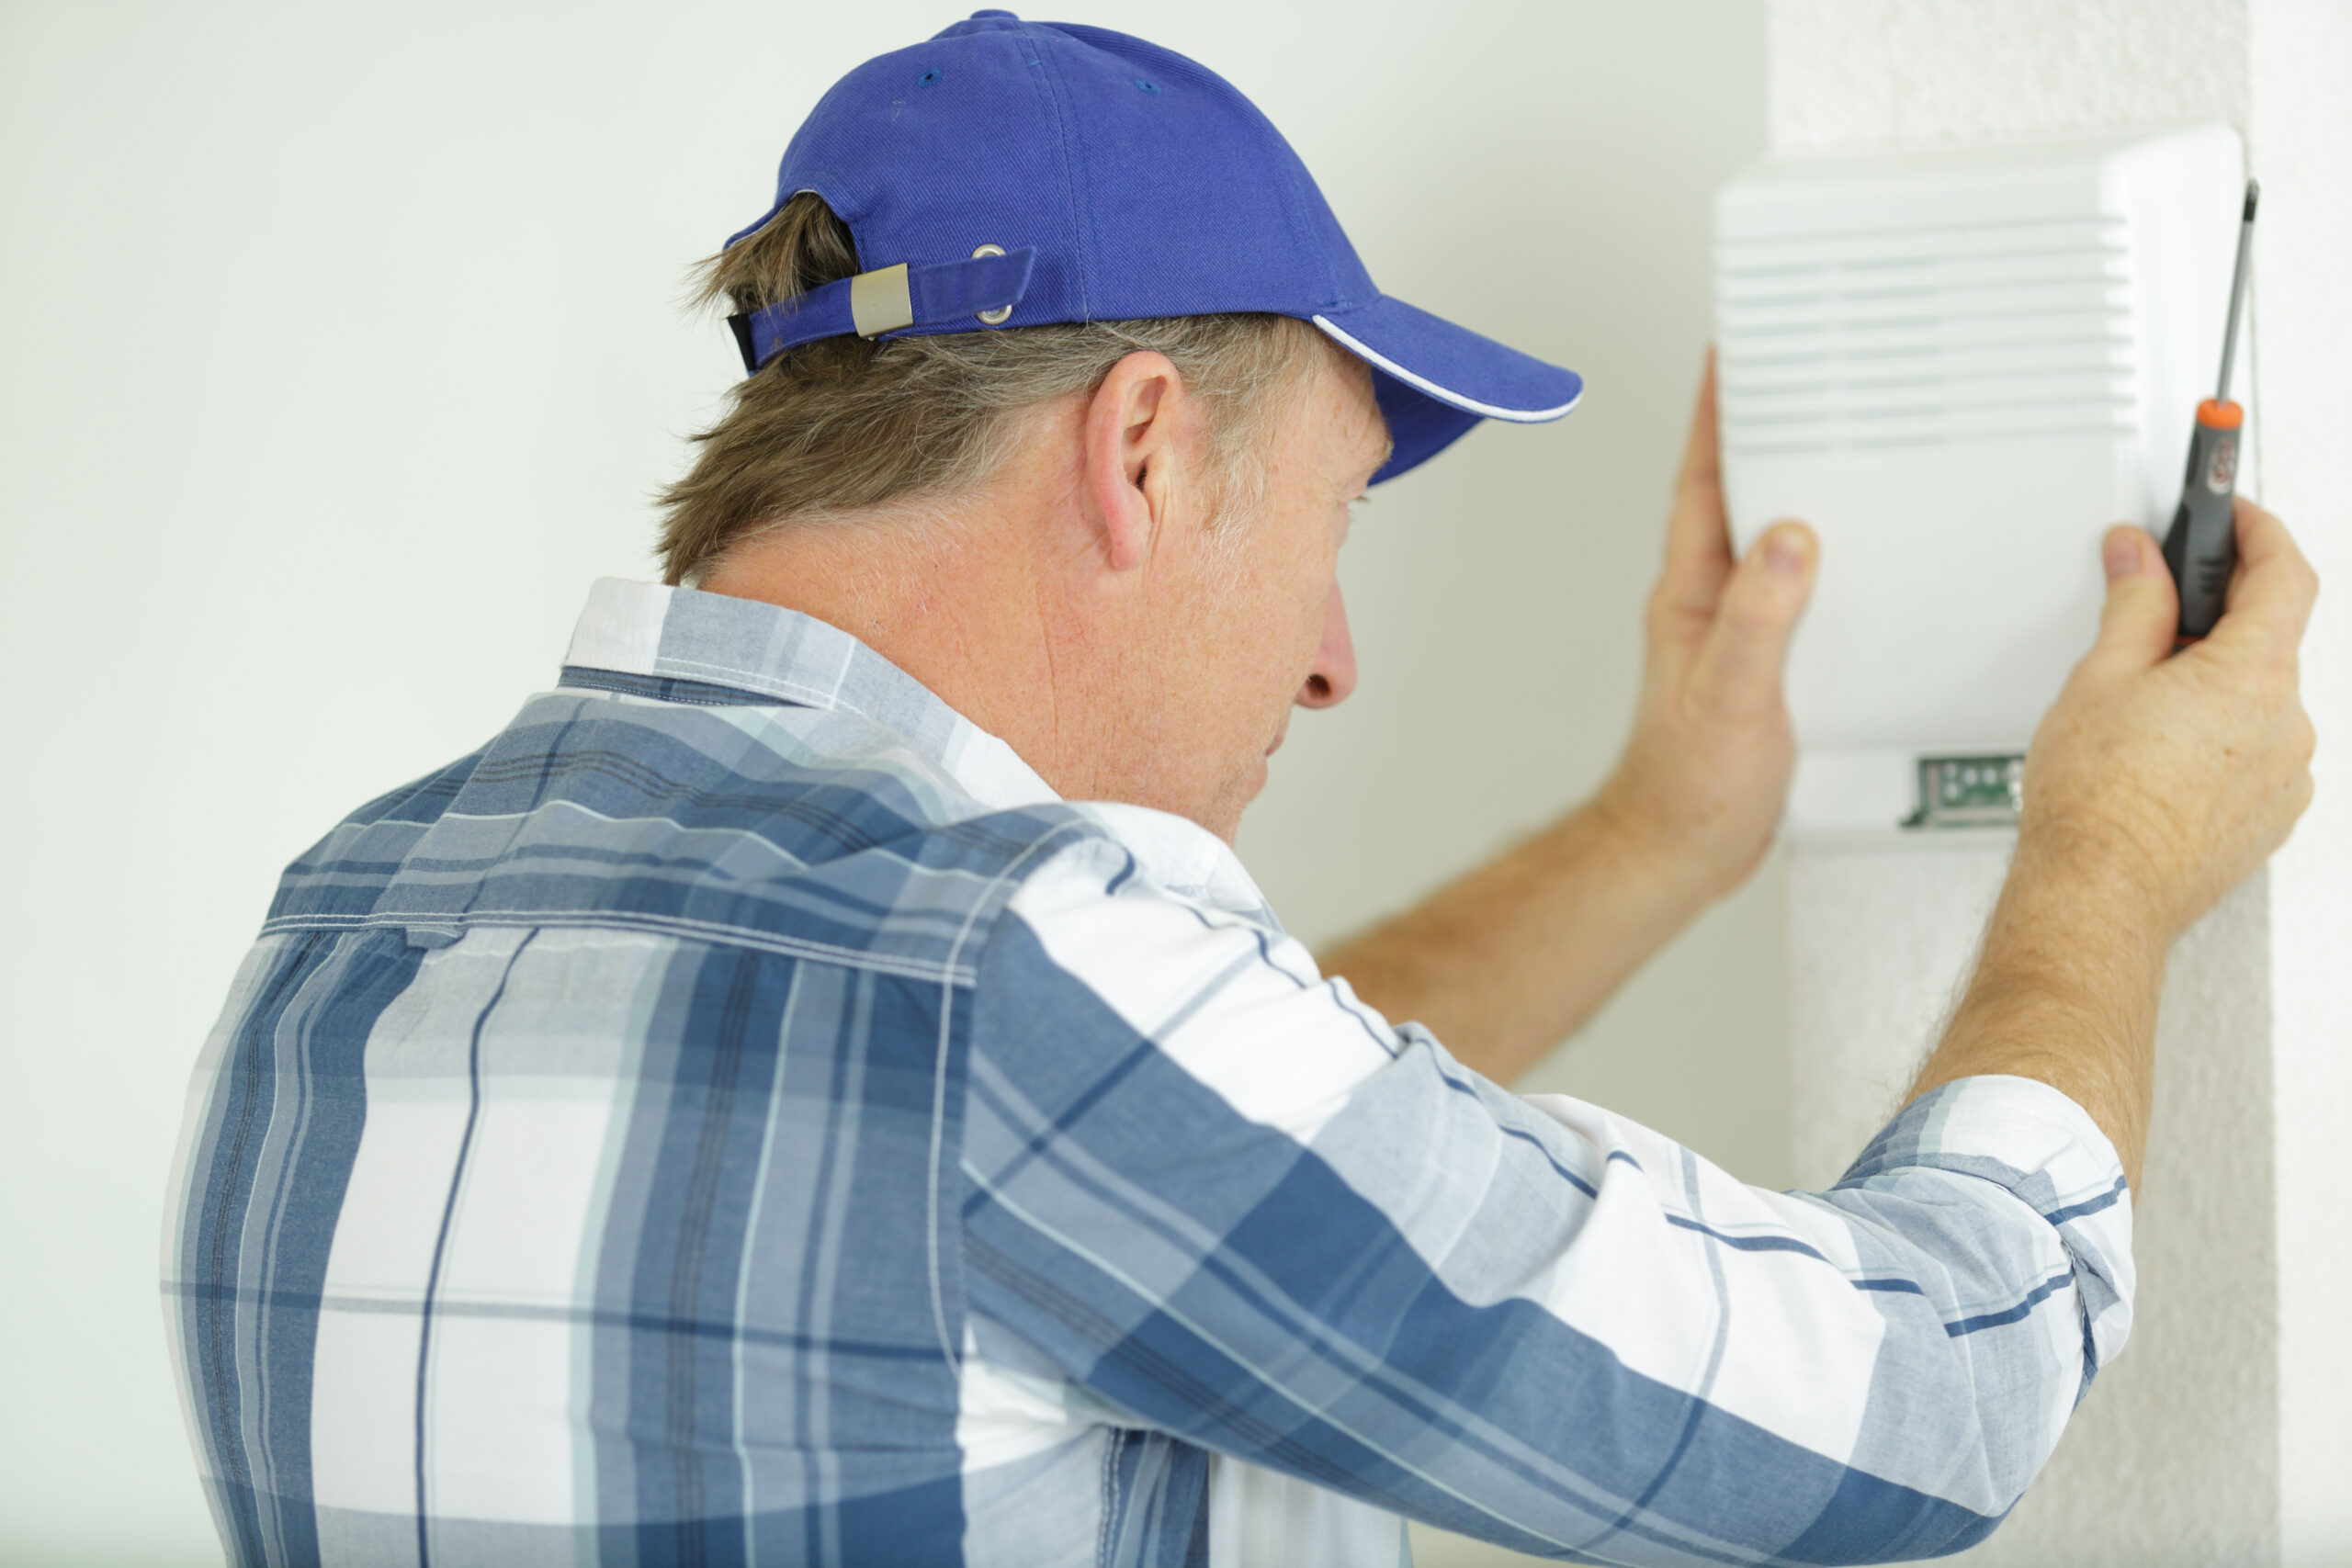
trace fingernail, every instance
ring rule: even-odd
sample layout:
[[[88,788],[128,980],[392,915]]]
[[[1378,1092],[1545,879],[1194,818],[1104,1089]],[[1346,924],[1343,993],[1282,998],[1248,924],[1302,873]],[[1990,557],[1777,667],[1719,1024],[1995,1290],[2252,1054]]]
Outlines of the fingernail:
[[[1773,534],[1765,541],[1765,558],[1768,568],[1777,574],[1792,578],[1803,575],[1806,563],[1805,551],[1793,536],[1786,534]]]
[[[2111,582],[2137,573],[2142,557],[2137,542],[2128,535],[2119,533],[2110,536],[2103,547],[2103,559],[2106,577]]]

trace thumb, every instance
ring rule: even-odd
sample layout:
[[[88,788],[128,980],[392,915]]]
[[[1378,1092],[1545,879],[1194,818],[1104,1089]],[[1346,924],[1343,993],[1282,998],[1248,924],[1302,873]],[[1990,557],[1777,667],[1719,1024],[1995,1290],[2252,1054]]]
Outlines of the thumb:
[[[2156,543],[2143,528],[2126,525],[2109,529],[2102,541],[2102,558],[2108,587],[2093,657],[2128,668],[2148,668],[2168,657],[2176,644],[2179,614],[2177,590]]]
[[[1767,531],[1735,570],[1691,669],[1686,700],[1705,710],[1726,716],[1743,716],[1777,708],[1781,700],[1781,674],[1790,638],[1811,592],[1817,547],[1812,531],[1800,523],[1782,523]]]

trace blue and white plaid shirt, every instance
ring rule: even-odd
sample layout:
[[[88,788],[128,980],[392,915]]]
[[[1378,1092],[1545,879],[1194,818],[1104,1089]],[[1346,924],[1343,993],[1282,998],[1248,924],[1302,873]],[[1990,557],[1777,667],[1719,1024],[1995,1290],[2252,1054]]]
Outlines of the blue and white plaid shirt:
[[[2030,1480],[2130,1319],[2129,1200],[2112,1148],[2077,1105],[2034,1081],[1970,1078],[1912,1104],[1827,1193],[1749,1189],[1659,1135],[1572,1099],[1512,1096],[1460,1066],[1424,1030],[1378,1017],[1285,935],[1226,845],[1188,822],[1135,807],[1065,805],[1010,750],[846,634],[763,603],[608,581],[594,592],[560,682],[478,753],[363,807],[290,867],[194,1077],[164,1252],[168,1324],[198,1453],[231,1560],[240,1564],[1352,1564],[1398,1562],[1405,1515],[1534,1552],[1622,1563],[1848,1562],[1950,1552],[1989,1532]]]

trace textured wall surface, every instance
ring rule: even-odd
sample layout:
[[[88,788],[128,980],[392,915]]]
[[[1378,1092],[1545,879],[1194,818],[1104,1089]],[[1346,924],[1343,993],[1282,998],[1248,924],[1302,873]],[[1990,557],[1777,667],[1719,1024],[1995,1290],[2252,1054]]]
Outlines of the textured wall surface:
[[[1971,967],[1983,927],[2007,869],[2012,834],[1953,834],[1915,852],[1800,846],[1789,854],[1791,1026],[1793,1089],[1792,1165],[1797,1186],[1815,1189],[1835,1182],[1871,1135],[1893,1115],[1941,1029]]]
[[[2352,1344],[2344,1328],[2352,1293],[2352,1232],[2341,1207],[2343,1156],[2352,1124],[2352,976],[2345,958],[2352,935],[2352,497],[2344,460],[2352,426],[2352,294],[2344,282],[2352,233],[2352,7],[2338,0],[2250,0],[2249,148],[2265,189],[2255,321],[2259,339],[2264,499],[2291,522],[2327,585],[2303,650],[2304,697],[2323,737],[2313,806],[2272,869],[2271,960],[2278,1138],[2281,1482],[2287,1562],[2309,1565],[2352,1563]]]
[[[2011,138],[2032,132],[2214,120],[2245,125],[2248,84],[2245,0],[1772,0],[1768,34],[1770,114],[1775,148],[1789,149]]]
[[[2315,807],[2268,872],[2235,892],[2175,949],[2160,1026],[2157,1109],[2140,1211],[2141,1317],[2129,1350],[2086,1401],[2046,1474],[2005,1529],[1970,1560],[2010,1563],[2352,1562],[2352,1440],[2341,1413],[2352,1393],[2352,1353],[2341,1330],[2352,1262],[2339,1201],[2342,1137],[2352,1125],[2352,1004],[2340,957],[2352,929],[2352,807],[2329,752],[2352,734],[2352,630],[2340,598],[2352,576],[2352,534],[2340,461],[2352,400],[2341,367],[2352,350],[2352,299],[2342,287],[2342,258],[2352,244],[2351,7],[2317,0],[1777,0],[1770,7],[1768,98],[1776,149],[1864,148],[2208,119],[2238,125],[2266,190],[2256,286],[2254,371],[2261,497],[2286,516],[2334,589],[2304,649],[2305,696],[2324,737]],[[1789,864],[1796,1175],[1819,1180],[1892,1104],[1953,1000],[2002,872],[2004,847],[1793,852]]]

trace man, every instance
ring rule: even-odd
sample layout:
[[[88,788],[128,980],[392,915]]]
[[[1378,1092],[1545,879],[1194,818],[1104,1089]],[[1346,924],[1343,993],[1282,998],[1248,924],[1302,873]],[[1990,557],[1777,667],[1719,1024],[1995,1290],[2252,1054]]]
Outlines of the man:
[[[1989,1532],[2030,1481],[2130,1322],[2129,1191],[2144,1140],[2155,995],[2169,939],[2282,840],[2310,791],[2295,654],[2314,583],[2277,520],[2244,505],[2233,607],[2211,639],[2170,660],[2176,601],[2153,543],[2128,527],[2108,536],[2105,619],[2033,746],[2016,862],[1968,992],[1908,1103],[1828,1193],[1766,1193],[1597,1107],[1499,1089],[1764,850],[1791,765],[1779,668],[1814,570],[1811,536],[1789,524],[1735,562],[1715,484],[1712,391],[1702,389],[1656,599],[1641,717],[1622,767],[1589,806],[1325,964],[1285,938],[1227,846],[1295,705],[1344,701],[1356,676],[1333,570],[1353,498],[1488,418],[1558,417],[1576,378],[1379,296],[1288,147],[1226,83],[1136,39],[983,13],[840,83],[786,152],[774,209],[711,264],[752,373],[667,502],[668,587],[599,584],[554,689],[476,754],[362,807],[291,868],[197,1074],[165,1255],[174,1347],[222,1536],[236,1562],[1357,1563],[1399,1561],[1407,1516],[1539,1552],[1620,1562],[1860,1562],[1949,1552]]]

